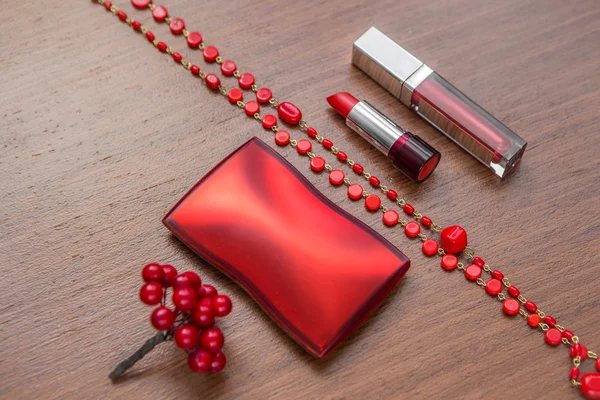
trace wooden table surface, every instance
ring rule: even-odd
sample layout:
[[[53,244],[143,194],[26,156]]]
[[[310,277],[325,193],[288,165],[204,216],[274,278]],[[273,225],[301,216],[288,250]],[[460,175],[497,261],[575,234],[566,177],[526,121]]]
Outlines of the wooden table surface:
[[[0,41],[0,192],[0,248],[2,272],[0,358],[0,397],[13,399],[118,398],[288,399],[441,398],[581,398],[568,382],[568,348],[546,346],[542,332],[528,327],[523,318],[504,316],[500,303],[458,273],[445,273],[438,260],[423,257],[418,242],[408,240],[400,229],[385,229],[379,216],[348,200],[344,190],[330,187],[325,176],[313,174],[292,148],[277,149],[324,193],[389,239],[412,259],[412,269],[379,309],[326,360],[313,359],[276,326],[244,291],[173,238],[160,220],[184,193],[215,164],[255,134],[273,146],[272,136],[218,94],[209,92],[180,67],[95,2],[3,2]],[[600,1],[480,0],[354,2],[338,0],[301,2],[201,1],[169,0],[165,5],[229,58],[280,97],[300,106],[308,122],[442,226],[459,223],[468,230],[471,245],[491,266],[500,268],[521,291],[581,338],[593,350],[600,352],[600,132]],[[516,173],[504,182],[406,108],[350,63],[351,43],[373,24],[426,62],[530,143]],[[181,270],[192,269],[233,298],[234,313],[219,323],[226,335],[227,369],[219,375],[196,375],[188,369],[184,355],[171,343],[160,346],[114,385],[106,377],[116,363],[154,333],[148,322],[150,309],[138,301],[141,266],[152,261],[171,263]],[[425,139],[444,154],[432,179],[419,187],[400,175],[382,155],[351,131],[325,101],[326,95],[345,90],[370,101],[388,116]],[[207,71],[217,71],[163,25],[157,27],[148,11],[134,10],[127,0],[114,2]]]

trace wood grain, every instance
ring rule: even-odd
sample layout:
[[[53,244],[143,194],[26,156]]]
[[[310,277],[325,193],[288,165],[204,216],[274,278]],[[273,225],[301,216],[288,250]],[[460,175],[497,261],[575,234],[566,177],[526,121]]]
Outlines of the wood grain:
[[[280,151],[322,191],[394,243],[412,259],[412,269],[375,314],[326,360],[313,359],[288,338],[242,290],[171,237],[160,221],[169,208],[211,167],[254,134],[272,143],[270,135],[217,94],[208,92],[182,69],[94,2],[2,2],[0,45],[0,175],[0,248],[2,270],[0,358],[0,397],[13,399],[118,398],[290,399],[435,398],[578,398],[579,394],[568,386],[568,349],[545,346],[542,334],[529,328],[522,319],[503,317],[500,304],[459,274],[442,272],[437,259],[423,258],[418,243],[407,240],[400,230],[384,229],[379,218],[347,200],[343,190],[330,187],[324,177],[310,173],[307,163],[288,148]],[[500,268],[523,293],[578,334],[589,348],[600,352],[600,166],[597,155],[600,148],[600,1],[449,0],[436,2],[266,1],[169,0],[166,5],[213,44],[280,97],[298,104],[311,124],[443,226],[459,223],[468,230],[471,244],[492,266]],[[350,64],[351,43],[374,24],[471,96],[530,143],[522,163],[508,180],[500,181],[449,140],[438,133]],[[226,333],[227,373],[203,377],[190,372],[180,351],[167,343],[140,362],[121,383],[113,384],[105,377],[118,362],[153,334],[148,322],[149,309],[137,301],[141,266],[153,260],[199,271],[204,280],[231,294],[236,311],[220,325]],[[420,186],[409,183],[374,149],[345,127],[323,99],[342,89],[369,100],[385,113],[441,150],[443,161],[431,180]],[[204,69],[200,53],[187,50],[183,40],[172,36],[165,25],[156,27],[147,11],[134,11],[126,0],[114,2]]]

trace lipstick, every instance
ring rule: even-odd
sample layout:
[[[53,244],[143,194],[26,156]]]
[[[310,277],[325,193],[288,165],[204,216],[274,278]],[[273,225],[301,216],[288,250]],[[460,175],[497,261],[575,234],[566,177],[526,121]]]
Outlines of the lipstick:
[[[506,176],[517,166],[528,143],[465,95],[425,64],[416,58],[375,27],[371,28],[353,43],[352,62],[411,109],[502,178]]]
[[[405,130],[381,113],[366,101],[360,101],[347,92],[339,92],[327,98],[328,103],[344,117],[347,125],[389,158],[395,166],[416,183],[422,182],[429,177],[439,163],[440,153],[419,137]]]

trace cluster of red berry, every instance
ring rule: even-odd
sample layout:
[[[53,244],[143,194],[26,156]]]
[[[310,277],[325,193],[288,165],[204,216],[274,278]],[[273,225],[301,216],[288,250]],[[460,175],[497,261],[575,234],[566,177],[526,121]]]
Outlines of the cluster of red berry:
[[[140,291],[140,300],[147,305],[158,305],[151,314],[151,322],[154,328],[165,333],[165,337],[169,339],[173,338],[177,346],[188,353],[188,365],[194,372],[219,372],[225,367],[226,359],[221,349],[224,343],[224,337],[220,329],[214,325],[216,317],[223,317],[231,313],[232,305],[230,298],[226,295],[219,295],[213,286],[202,283],[197,273],[189,271],[178,274],[175,268],[169,264],[161,265],[154,262],[143,267],[142,277],[145,282]],[[167,292],[169,288],[173,289],[172,299],[173,309],[167,306]]]

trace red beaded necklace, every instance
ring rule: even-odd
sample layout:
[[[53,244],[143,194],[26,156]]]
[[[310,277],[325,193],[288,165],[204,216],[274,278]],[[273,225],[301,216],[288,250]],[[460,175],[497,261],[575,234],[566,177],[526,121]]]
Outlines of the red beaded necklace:
[[[220,73],[225,77],[236,77],[240,88],[227,89],[215,73],[206,74],[197,66],[184,59],[180,53],[172,51],[166,43],[156,39],[154,34],[139,22],[128,17],[126,13],[107,0],[96,1],[136,31],[142,33],[159,51],[171,55],[174,60],[204,82],[209,89],[218,90],[232,103],[243,109],[245,113],[261,123],[263,127],[275,133],[274,139],[278,146],[293,146],[299,155],[307,156],[312,171],[319,173],[325,170],[329,173],[329,182],[334,186],[346,186],[348,197],[354,201],[364,199],[365,208],[371,212],[383,212],[382,221],[387,227],[402,226],[407,237],[421,240],[423,253],[429,257],[440,256],[442,268],[448,271],[458,270],[464,273],[467,280],[474,282],[503,303],[503,311],[510,316],[521,315],[532,328],[538,328],[545,333],[545,342],[552,346],[569,345],[572,362],[569,378],[572,387],[579,387],[584,395],[591,399],[600,399],[600,373],[586,373],[579,379],[581,363],[588,358],[596,360],[596,369],[600,371],[600,360],[597,353],[588,350],[571,331],[558,324],[553,317],[540,310],[534,302],[526,299],[514,285],[497,269],[493,269],[467,245],[467,233],[461,226],[451,226],[443,229],[428,217],[420,213],[394,190],[389,188],[373,175],[333,145],[332,141],[318,134],[317,130],[307,125],[299,108],[289,102],[279,102],[268,88],[258,88],[251,73],[240,73],[234,61],[222,59],[217,48],[213,46],[206,46],[200,33],[187,31],[183,18],[170,18],[167,9],[163,6],[154,4],[149,0],[131,0],[132,5],[139,9],[150,9],[155,22],[167,22],[173,35],[182,35],[190,48],[201,50],[206,63],[220,64]],[[297,125],[313,140],[319,143],[342,163],[351,168],[354,173],[365,178],[374,189],[380,191],[415,221],[408,221],[400,218],[399,213],[383,205],[379,195],[367,193],[360,184],[353,183],[340,169],[335,169],[322,158],[312,153],[312,141],[291,139],[289,132],[279,129],[276,116],[272,114],[260,115],[261,105],[275,107],[280,119],[291,125]],[[257,99],[243,102],[244,92],[251,91]],[[440,235],[438,240],[428,238],[421,230],[421,225],[433,235]],[[491,275],[487,281],[482,278],[483,272]],[[459,261],[459,252],[468,263]],[[505,287],[508,295],[503,293]]]

